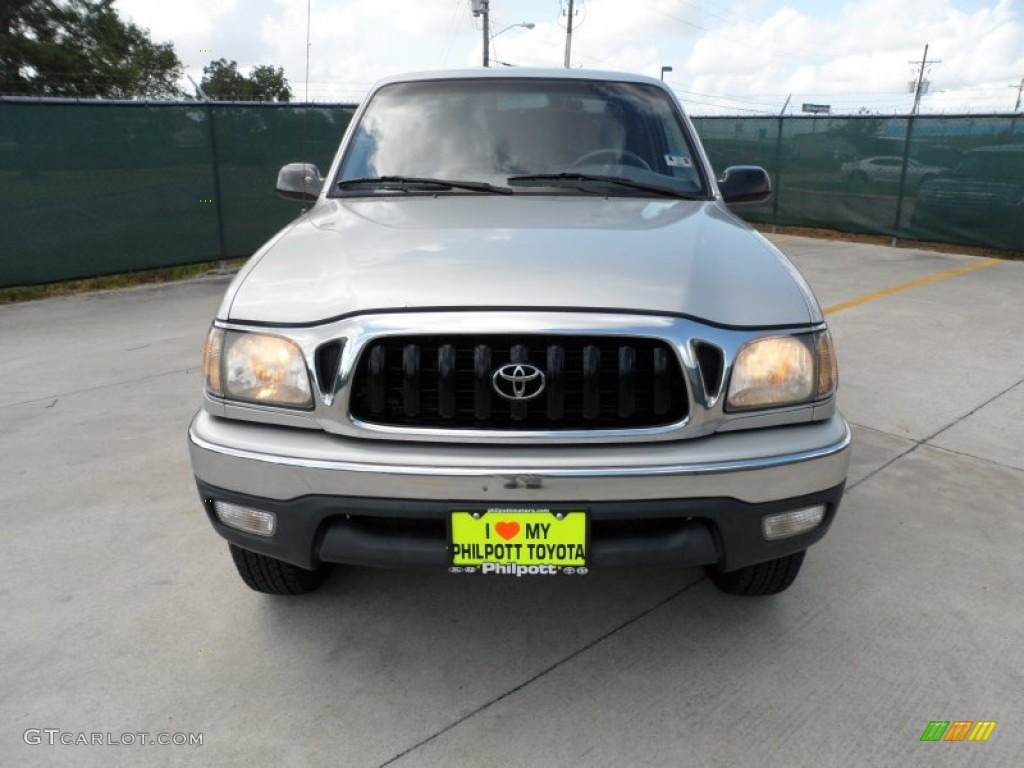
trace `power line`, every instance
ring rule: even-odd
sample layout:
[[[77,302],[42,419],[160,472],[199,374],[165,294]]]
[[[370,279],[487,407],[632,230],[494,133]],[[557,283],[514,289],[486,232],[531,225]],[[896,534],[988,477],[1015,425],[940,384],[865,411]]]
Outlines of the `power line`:
[[[642,7],[682,24],[699,30],[711,35],[718,35],[724,39],[745,45],[749,45],[750,41],[726,34],[717,29],[712,29],[687,20],[668,12],[649,5],[643,5]],[[795,57],[807,60],[816,60],[821,57],[807,49],[777,46],[779,50],[790,53]]]
[[[721,15],[696,2],[690,2],[690,0],[681,0],[681,2],[694,8],[701,12],[713,17],[728,24],[739,26],[738,25],[735,20]]]
[[[769,109],[771,108],[770,103],[762,100],[731,96],[727,94],[712,94],[699,92],[695,92],[682,89],[676,88],[670,84],[674,92],[714,99],[728,101],[732,101],[763,106]]]
[[[448,26],[448,31],[445,45],[440,62],[442,66],[447,64],[447,61],[458,25],[459,19],[462,13],[462,5],[467,0],[457,0],[452,18]]]

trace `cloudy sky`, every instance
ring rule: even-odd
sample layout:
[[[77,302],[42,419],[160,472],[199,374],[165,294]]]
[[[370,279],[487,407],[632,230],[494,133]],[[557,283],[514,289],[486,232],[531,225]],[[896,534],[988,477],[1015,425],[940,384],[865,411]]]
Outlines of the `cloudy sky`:
[[[662,64],[674,68],[665,78],[694,115],[778,113],[791,93],[790,111],[799,111],[802,103],[830,104],[836,114],[864,109],[885,114],[908,112],[913,99],[907,88],[928,43],[930,89],[922,101],[922,112],[972,113],[1012,111],[1024,70],[1024,0],[731,0],[576,0],[571,66],[659,74]],[[480,65],[482,49],[481,22],[471,16],[471,0],[311,0],[308,97],[312,101],[358,101],[377,78],[399,72]],[[244,72],[258,63],[283,67],[298,101],[305,96],[307,0],[115,0],[122,15],[149,29],[155,41],[172,41],[189,74],[199,81],[203,65],[215,58],[235,59]],[[567,0],[491,0],[492,58],[518,66],[563,66]],[[523,22],[534,23],[534,29],[512,26]]]

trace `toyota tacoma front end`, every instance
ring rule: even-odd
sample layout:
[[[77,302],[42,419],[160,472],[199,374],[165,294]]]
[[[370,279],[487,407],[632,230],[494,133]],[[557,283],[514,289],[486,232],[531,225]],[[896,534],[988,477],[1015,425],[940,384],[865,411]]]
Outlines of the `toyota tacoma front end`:
[[[213,527],[227,540],[241,577],[256,590],[281,594],[305,592],[319,585],[331,564],[442,568],[461,575],[575,576],[614,566],[704,566],[721,590],[741,594],[775,594],[793,583],[807,548],[827,532],[842,498],[849,460],[850,430],[836,408],[837,365],[826,322],[806,282],[777,249],[733,215],[725,204],[765,198],[771,187],[761,168],[729,168],[717,182],[690,124],[671,92],[654,78],[609,73],[517,70],[431,73],[389,79],[377,85],[356,114],[327,175],[303,163],[281,169],[278,192],[315,203],[252,257],[227,290],[204,347],[204,401],[189,430],[189,445],[199,491]]]

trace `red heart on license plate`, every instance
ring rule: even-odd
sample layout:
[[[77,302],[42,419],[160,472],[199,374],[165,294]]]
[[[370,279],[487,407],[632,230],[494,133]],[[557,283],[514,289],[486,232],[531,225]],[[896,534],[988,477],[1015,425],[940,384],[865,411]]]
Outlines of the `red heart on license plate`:
[[[495,524],[495,530],[497,534],[505,540],[508,541],[516,537],[520,531],[520,523],[516,522],[511,522],[503,521]]]

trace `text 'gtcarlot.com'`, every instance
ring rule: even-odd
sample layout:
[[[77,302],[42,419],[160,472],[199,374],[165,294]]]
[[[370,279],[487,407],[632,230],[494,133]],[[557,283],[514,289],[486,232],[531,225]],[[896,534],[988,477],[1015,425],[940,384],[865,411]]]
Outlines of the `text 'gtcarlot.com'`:
[[[26,730],[23,735],[24,743],[31,745],[89,745],[104,746],[161,745],[192,746],[203,746],[204,733],[172,733],[126,732],[116,735],[109,732],[68,732],[53,728],[32,728]]]

